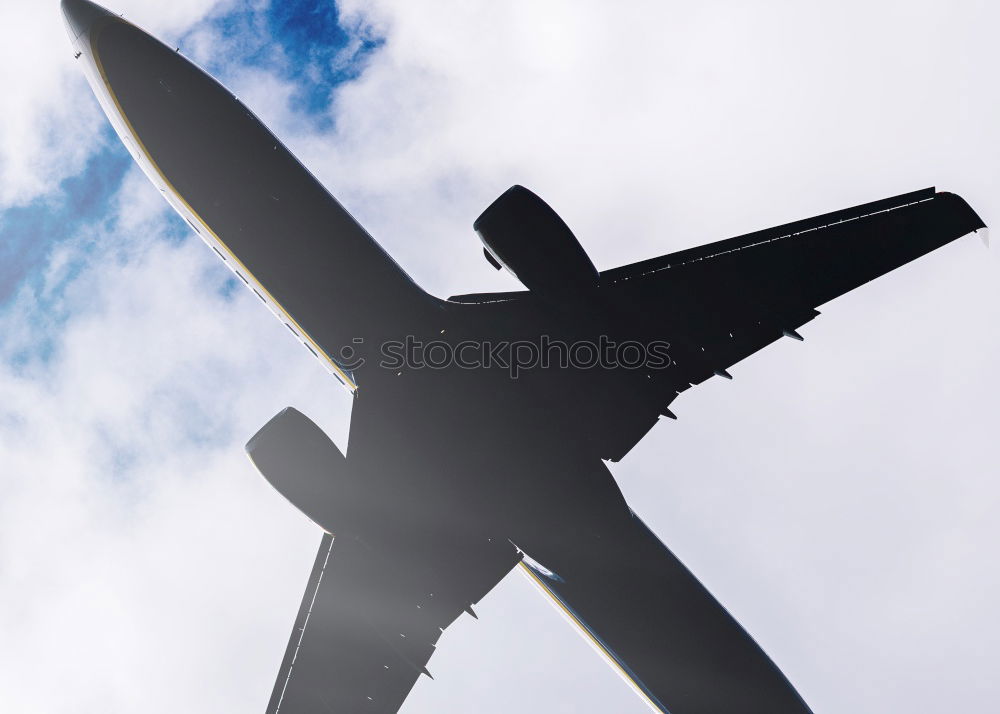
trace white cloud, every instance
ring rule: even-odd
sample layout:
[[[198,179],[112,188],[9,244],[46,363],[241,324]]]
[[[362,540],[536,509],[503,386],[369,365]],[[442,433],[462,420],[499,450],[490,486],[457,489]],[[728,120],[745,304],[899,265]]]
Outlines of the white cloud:
[[[0,117],[0,207],[24,202],[54,189],[58,181],[79,171],[93,149],[92,137],[101,121],[96,105],[73,75],[72,49],[66,37],[58,2],[32,3],[8,2],[0,5],[0,22],[5,27],[18,29],[9,33],[0,47],[0,81],[7,99]]]
[[[0,208],[25,203],[55,190],[61,180],[78,173],[99,145],[98,134],[105,122],[88,88],[79,81],[80,71],[73,59],[74,51],[67,37],[59,2],[52,0],[41,2],[14,2],[9,0],[0,4],[0,25],[9,29],[0,48],[0,81],[6,100],[0,118]],[[183,0],[158,4],[156,13],[142,12],[152,3],[129,1],[110,9],[139,17],[154,31],[168,35],[178,32],[204,17],[212,10],[230,4],[230,0]]]
[[[990,35],[996,12],[975,3],[848,3],[822,8],[789,3],[671,7],[660,4],[382,2],[350,4],[346,12],[389,35],[364,74],[335,97],[336,135],[322,135],[288,109],[289,86],[258,72],[236,75],[236,88],[420,282],[437,294],[514,287],[483,263],[470,221],[513,181],[535,188],[565,216],[601,268],[935,183],[964,194],[988,221],[1000,213],[993,195],[997,113]],[[319,535],[256,477],[240,453],[242,441],[279,408],[291,403],[320,420],[342,444],[349,399],[252,299],[223,300],[216,291],[224,274],[201,245],[155,242],[161,218],[155,195],[133,171],[115,205],[119,233],[98,224],[53,256],[48,284],[61,285],[86,244],[99,246],[56,307],[71,311],[50,362],[0,372],[0,462],[4,463],[0,510],[0,708],[12,711],[260,711],[269,691]],[[997,698],[994,603],[1000,596],[1000,571],[993,565],[997,378],[993,363],[1000,347],[996,258],[968,238],[830,305],[795,344],[788,340],[733,368],[734,382],[711,381],[677,402],[680,421],[658,427],[615,471],[634,506],[763,644],[818,712],[981,709]],[[403,711],[644,711],[640,703],[527,586],[514,579],[448,632],[430,667],[438,680],[420,682]],[[85,87],[69,59],[35,82],[11,85],[34,114],[5,119],[3,161],[26,168],[2,185],[0,200],[22,200],[79,169],[97,120],[84,114],[79,128],[37,139],[32,119]],[[179,35],[208,5],[192,2],[177,10],[136,2],[127,15],[137,23]],[[5,344],[27,344],[34,327],[53,329],[30,293],[22,293],[3,321]],[[48,36],[42,19],[24,18],[25,47]]]

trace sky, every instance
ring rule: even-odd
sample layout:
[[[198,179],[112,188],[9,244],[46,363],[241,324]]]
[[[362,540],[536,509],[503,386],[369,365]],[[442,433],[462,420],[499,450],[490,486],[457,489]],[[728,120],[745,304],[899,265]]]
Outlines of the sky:
[[[986,2],[572,2],[235,0],[122,0],[112,6],[221,78],[265,121],[423,287],[437,296],[518,288],[513,278],[486,265],[470,223],[489,202],[514,182],[529,186],[561,213],[601,269],[931,185],[962,194],[988,223],[1000,218],[996,6]],[[245,441],[279,409],[293,404],[345,446],[351,398],[173,214],[119,145],[75,62],[56,2],[0,1],[0,80],[5,88],[0,133],[0,710],[22,712],[261,712],[267,702],[321,534],[258,476],[242,452]],[[816,712],[981,711],[1000,698],[998,520],[1000,285],[997,254],[969,236],[829,304],[801,332],[806,341],[783,340],[676,400],[677,422],[660,423],[613,471],[632,506],[764,647]],[[448,631],[402,711],[406,714],[459,711],[642,712],[646,707],[519,574],[514,573]]]

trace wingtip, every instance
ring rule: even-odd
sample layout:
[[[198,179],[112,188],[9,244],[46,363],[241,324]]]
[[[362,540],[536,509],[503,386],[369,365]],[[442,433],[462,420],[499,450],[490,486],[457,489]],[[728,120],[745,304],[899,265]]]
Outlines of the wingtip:
[[[978,229],[974,233],[981,238],[980,239],[985,247],[989,250],[990,244],[990,235],[988,227],[984,226]]]

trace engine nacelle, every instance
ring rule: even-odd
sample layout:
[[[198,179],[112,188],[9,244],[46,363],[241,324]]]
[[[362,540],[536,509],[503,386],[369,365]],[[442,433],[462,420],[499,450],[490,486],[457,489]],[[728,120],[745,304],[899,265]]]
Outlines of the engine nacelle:
[[[294,506],[327,532],[337,534],[355,530],[352,526],[358,515],[354,511],[353,487],[347,467],[347,461],[337,447],[315,423],[292,407],[288,407],[277,414],[250,439],[245,448],[248,456],[265,479]]]
[[[552,302],[562,305],[596,289],[599,281],[598,272],[575,236],[558,214],[534,193],[516,184],[500,196],[477,218],[473,225],[490,256],[514,275],[532,292]]]

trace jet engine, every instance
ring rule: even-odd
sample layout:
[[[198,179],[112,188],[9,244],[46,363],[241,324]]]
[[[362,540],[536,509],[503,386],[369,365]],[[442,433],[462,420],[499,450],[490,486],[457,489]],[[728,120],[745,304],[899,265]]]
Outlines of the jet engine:
[[[473,225],[485,247],[487,259],[496,267],[504,267],[532,292],[557,305],[564,305],[592,292],[598,287],[599,273],[575,236],[558,214],[533,192],[516,184],[502,194],[477,218]]]
[[[277,414],[250,439],[245,448],[248,456],[265,479],[294,506],[327,532],[337,534],[355,530],[352,525],[357,516],[346,460],[337,447],[315,423],[294,408],[288,407]]]

